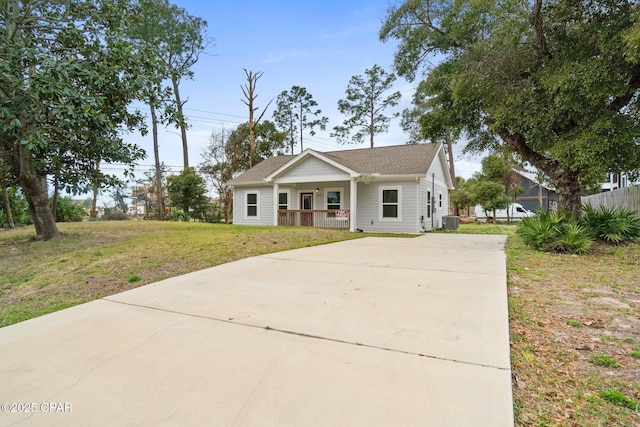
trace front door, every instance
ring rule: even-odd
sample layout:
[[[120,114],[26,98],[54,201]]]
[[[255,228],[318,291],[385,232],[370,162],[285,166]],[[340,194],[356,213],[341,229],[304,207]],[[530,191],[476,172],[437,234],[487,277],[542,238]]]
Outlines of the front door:
[[[309,211],[313,210],[313,201],[314,193],[301,193],[300,198],[300,206],[302,211],[309,210]],[[301,226],[313,226],[313,212],[301,212]]]

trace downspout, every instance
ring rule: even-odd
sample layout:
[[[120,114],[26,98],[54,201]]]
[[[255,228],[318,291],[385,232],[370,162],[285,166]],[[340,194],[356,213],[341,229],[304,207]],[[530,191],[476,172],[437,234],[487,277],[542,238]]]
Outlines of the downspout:
[[[431,203],[431,229],[433,230],[435,229],[434,225],[435,209],[435,173],[432,173],[432,182]]]
[[[274,182],[272,183],[273,187],[273,201],[274,205],[273,210],[273,226],[278,226],[278,219],[279,197],[279,185]]]

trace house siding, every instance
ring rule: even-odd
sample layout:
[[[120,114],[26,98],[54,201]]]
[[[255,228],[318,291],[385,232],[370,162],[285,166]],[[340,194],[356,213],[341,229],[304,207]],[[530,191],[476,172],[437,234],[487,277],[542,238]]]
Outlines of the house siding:
[[[241,225],[273,225],[273,188],[265,186],[263,187],[252,187],[238,188],[234,189],[233,223]],[[258,217],[246,217],[246,193],[258,193]]]
[[[446,183],[445,172],[442,168],[440,162],[436,159],[429,170],[425,178],[421,179],[420,188],[420,197],[421,203],[420,210],[420,214],[423,219],[425,229],[429,230],[442,228],[442,217],[449,214],[449,190]],[[429,216],[428,209],[428,196],[431,191],[433,202],[432,217]]]
[[[385,181],[373,182],[368,184],[358,183],[357,192],[357,215],[355,227],[364,231],[379,232],[418,233],[417,220],[416,216],[418,211],[418,197],[417,184],[415,180],[408,181]],[[382,202],[380,198],[381,187],[398,187],[401,191],[401,218],[398,220],[380,219],[380,207]]]
[[[349,176],[343,171],[315,157],[309,157],[279,177],[279,179],[286,179],[307,177],[328,176],[344,176],[346,180]]]
[[[349,210],[350,206],[350,185],[349,181],[340,181],[338,182],[309,182],[295,186],[283,185],[279,185],[279,192],[289,192],[289,209],[294,210],[300,209],[300,193],[314,193],[313,209],[318,210],[327,210],[326,195],[327,190],[334,190],[339,189],[341,192],[341,209]],[[317,194],[315,191],[316,187],[319,191]]]

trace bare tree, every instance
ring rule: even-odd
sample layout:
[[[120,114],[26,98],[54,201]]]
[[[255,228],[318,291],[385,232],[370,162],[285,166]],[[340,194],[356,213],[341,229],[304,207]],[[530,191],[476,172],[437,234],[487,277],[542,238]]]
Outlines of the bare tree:
[[[249,156],[250,162],[250,166],[254,166],[253,161],[255,157],[256,146],[255,129],[267,110],[273,99],[268,104],[259,116],[257,120],[254,120],[254,114],[258,109],[258,107],[254,107],[254,102],[258,96],[255,92],[257,82],[263,74],[263,72],[254,73],[245,69],[243,69],[246,75],[248,83],[241,87],[245,99],[241,101],[249,107],[249,121],[250,151]]]

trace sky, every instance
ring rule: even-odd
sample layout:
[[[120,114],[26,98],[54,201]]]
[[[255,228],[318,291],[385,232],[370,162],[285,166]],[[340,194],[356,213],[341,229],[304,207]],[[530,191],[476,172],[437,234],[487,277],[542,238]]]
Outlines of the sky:
[[[189,162],[192,167],[202,163],[201,153],[212,132],[234,128],[248,120],[248,108],[243,102],[242,86],[247,83],[244,70],[263,73],[256,86],[258,114],[266,107],[269,101],[294,85],[306,88],[329,121],[326,131],[316,130],[316,136],[304,135],[304,148],[326,151],[369,147],[365,145],[341,145],[330,137],[331,129],[341,124],[345,118],[337,109],[337,101],[345,97],[345,92],[351,76],[362,75],[376,64],[392,73],[396,42],[381,43],[378,34],[391,0],[326,0],[322,1],[248,0],[241,2],[226,0],[203,1],[195,0],[172,0],[175,4],[208,21],[207,36],[214,40],[193,68],[194,79],[181,81],[180,88],[182,99],[187,100],[184,111],[191,126],[188,132]],[[181,143],[178,129],[172,127],[159,130],[160,160],[177,172],[183,165]],[[375,136],[375,146],[402,145],[408,141],[398,118],[392,121],[389,132]],[[467,178],[480,169],[479,159],[461,156],[462,143],[454,146],[456,175]],[[390,91],[401,91],[401,103],[386,113],[400,112],[411,105],[412,94],[417,83],[398,78]],[[145,137],[130,135],[127,139],[145,149],[149,156],[136,167],[136,179],[153,164],[153,142],[150,134]],[[273,120],[274,101],[262,120]],[[145,105],[135,105],[146,111]],[[301,148],[297,144],[295,154]]]

